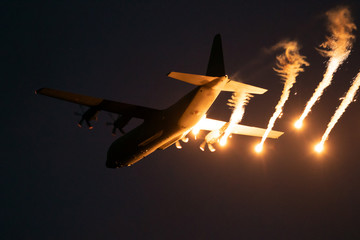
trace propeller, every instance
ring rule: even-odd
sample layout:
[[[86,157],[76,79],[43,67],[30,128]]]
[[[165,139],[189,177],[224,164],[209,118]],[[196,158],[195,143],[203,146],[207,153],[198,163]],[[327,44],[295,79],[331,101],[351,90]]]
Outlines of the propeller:
[[[113,116],[114,115],[109,114],[110,118],[114,121],[110,122],[107,122],[106,125],[109,126],[113,126],[112,133],[115,137],[116,133],[117,128],[122,134],[123,134],[127,133],[122,129],[128,124],[132,117],[128,115],[119,115],[116,120]]]
[[[80,121],[78,122],[78,126],[81,127],[82,127],[83,122],[85,121],[89,129],[93,129],[93,127],[90,123],[91,120],[93,120],[97,121],[97,115],[99,111],[97,107],[91,107],[86,111],[84,112],[83,108],[80,104],[80,111],[82,112],[74,112],[74,114],[81,117]]]
[[[181,146],[180,140],[185,143],[186,143],[190,140],[189,139],[186,135],[184,136],[179,140],[175,142],[175,145],[177,149],[182,149],[182,144]]]
[[[177,149],[182,149],[182,147],[179,141],[177,141],[176,140],[175,145]]]
[[[205,151],[205,147],[207,144],[207,146],[210,151],[211,152],[215,152],[216,150],[212,144],[210,143],[205,142],[207,141],[202,141],[204,142],[200,145],[200,149],[203,151]]]

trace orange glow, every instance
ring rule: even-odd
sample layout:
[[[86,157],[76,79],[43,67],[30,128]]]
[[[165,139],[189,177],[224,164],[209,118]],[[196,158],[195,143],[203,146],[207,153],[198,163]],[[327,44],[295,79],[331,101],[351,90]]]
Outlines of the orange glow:
[[[322,142],[321,142],[317,144],[314,149],[317,153],[321,153],[323,151],[324,147],[324,146]]]
[[[205,151],[205,149],[206,141],[205,141],[200,145],[200,149],[203,151]]]
[[[303,124],[302,121],[299,120],[295,122],[294,127],[297,129],[301,129]]]
[[[219,142],[219,143],[221,146],[225,146],[227,143],[227,138],[226,137],[222,137]]]
[[[185,143],[187,143],[189,140],[189,138],[187,137],[183,137],[181,140]]]
[[[191,131],[195,138],[195,140],[197,136],[202,128],[204,128],[205,122],[204,120],[206,119],[206,115],[204,115],[198,123],[193,127]]]
[[[179,141],[178,140],[175,144],[177,149],[182,149],[182,147]]]
[[[212,144],[208,144],[208,149],[209,147],[210,152],[215,152],[216,150],[213,146]]]
[[[256,153],[261,153],[263,149],[263,145],[264,144],[260,143],[256,145],[255,149],[254,149]]]
[[[200,128],[196,128],[196,125],[192,130],[192,134],[193,134],[195,138],[195,140],[200,131]]]

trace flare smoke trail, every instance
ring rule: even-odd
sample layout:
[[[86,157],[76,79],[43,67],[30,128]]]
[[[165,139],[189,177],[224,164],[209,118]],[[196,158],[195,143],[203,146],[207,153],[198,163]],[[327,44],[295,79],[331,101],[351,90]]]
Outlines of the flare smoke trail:
[[[272,129],[276,120],[280,115],[282,113],[282,109],[288,98],[290,94],[290,91],[293,85],[296,81],[296,77],[297,77],[299,73],[304,71],[302,66],[304,65],[308,67],[309,63],[305,61],[305,56],[300,55],[299,50],[298,43],[295,41],[290,41],[286,42],[281,42],[274,47],[277,48],[282,48],[286,51],[277,57],[277,68],[273,68],[284,81],[284,86],[281,97],[278,103],[275,108],[275,112],[269,121],[268,126],[264,134],[260,143],[256,147],[256,151],[260,152],[266,139],[268,135]]]
[[[324,91],[331,83],[334,74],[342,63],[346,60],[350,53],[355,36],[353,35],[352,31],[356,29],[356,27],[351,18],[351,13],[347,7],[342,7],[331,10],[326,13],[329,22],[328,29],[331,35],[326,37],[326,41],[319,46],[323,49],[318,49],[318,50],[322,56],[329,57],[329,61],[327,63],[327,68],[322,81],[320,82],[312,96],[306,105],[304,111],[300,117],[297,121],[295,125],[296,128],[300,128],[302,125],[303,120],[304,120],[311,110],[312,106],[319,100]]]
[[[230,118],[229,122],[225,123],[220,129],[214,130],[210,132],[206,135],[205,140],[200,146],[200,149],[204,151],[206,143],[211,152],[215,151],[215,148],[211,145],[219,141],[221,145],[225,145],[228,137],[230,136],[232,129],[236,124],[240,122],[244,114],[245,110],[245,106],[248,102],[252,95],[245,92],[235,92],[229,100],[228,105],[233,108],[233,112]]]
[[[249,101],[252,96],[252,95],[245,92],[234,92],[234,93],[231,98],[230,100],[229,98],[228,104],[232,109],[233,107],[233,112],[230,118],[228,127],[226,128],[223,136],[221,137],[220,142],[221,145],[225,145],[229,136],[230,136],[233,127],[242,120],[245,111],[245,107],[246,105]]]
[[[345,111],[348,106],[353,100],[358,89],[359,89],[360,83],[360,71],[355,78],[354,81],[345,96],[341,103],[332,117],[328,125],[326,130],[323,135],[321,140],[317,146],[316,144],[316,151],[321,152],[323,148],[323,146],[329,135],[331,131],[337,122]]]

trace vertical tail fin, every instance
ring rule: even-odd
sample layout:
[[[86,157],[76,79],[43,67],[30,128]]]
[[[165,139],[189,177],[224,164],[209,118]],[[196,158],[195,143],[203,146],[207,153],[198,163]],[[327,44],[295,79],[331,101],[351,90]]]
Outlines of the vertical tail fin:
[[[225,70],[223,56],[222,47],[222,43],[220,34],[217,34],[214,38],[210,56],[208,64],[208,66],[206,74],[207,76],[211,76],[218,77],[225,76]]]

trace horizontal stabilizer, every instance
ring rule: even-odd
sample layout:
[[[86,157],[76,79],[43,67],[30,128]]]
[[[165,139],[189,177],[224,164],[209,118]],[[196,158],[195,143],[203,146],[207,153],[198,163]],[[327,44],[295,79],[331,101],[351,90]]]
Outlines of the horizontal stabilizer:
[[[222,91],[241,92],[246,92],[252,94],[262,94],[266,92],[268,90],[262,88],[246,84],[232,80],[230,80],[224,87],[222,90]]]
[[[168,78],[169,77],[179,80],[195,85],[199,86],[204,85],[218,78],[218,77],[207,76],[201,75],[191,74],[175,72],[171,72],[168,74]]]
[[[231,133],[234,134],[245,135],[249,136],[262,137],[266,130],[266,129],[255,127],[237,124],[233,126]],[[206,118],[200,121],[202,122],[197,126],[199,126],[201,130],[206,130],[210,131],[217,130],[224,126],[225,123],[226,125],[226,122],[212,119],[208,118]],[[284,132],[275,131],[273,130],[269,133],[268,138],[272,138],[276,139],[280,137],[283,133]]]
[[[189,83],[194,85],[201,86],[206,84],[218,78],[219,77],[216,77],[200,75],[184,73],[174,72],[170,72],[168,75],[169,77]],[[262,88],[246,84],[232,80],[229,80],[226,84],[222,89],[222,91],[240,92],[244,92],[244,91],[251,94],[262,94],[266,92],[268,90]]]
[[[149,118],[160,112],[160,110],[158,110],[146,107],[140,106],[124,103],[103,99],[79,94],[54,89],[46,88],[42,88],[38,90],[37,89],[36,94],[39,94],[59,99],[78,104],[96,108],[96,109],[128,116],[144,119]]]

